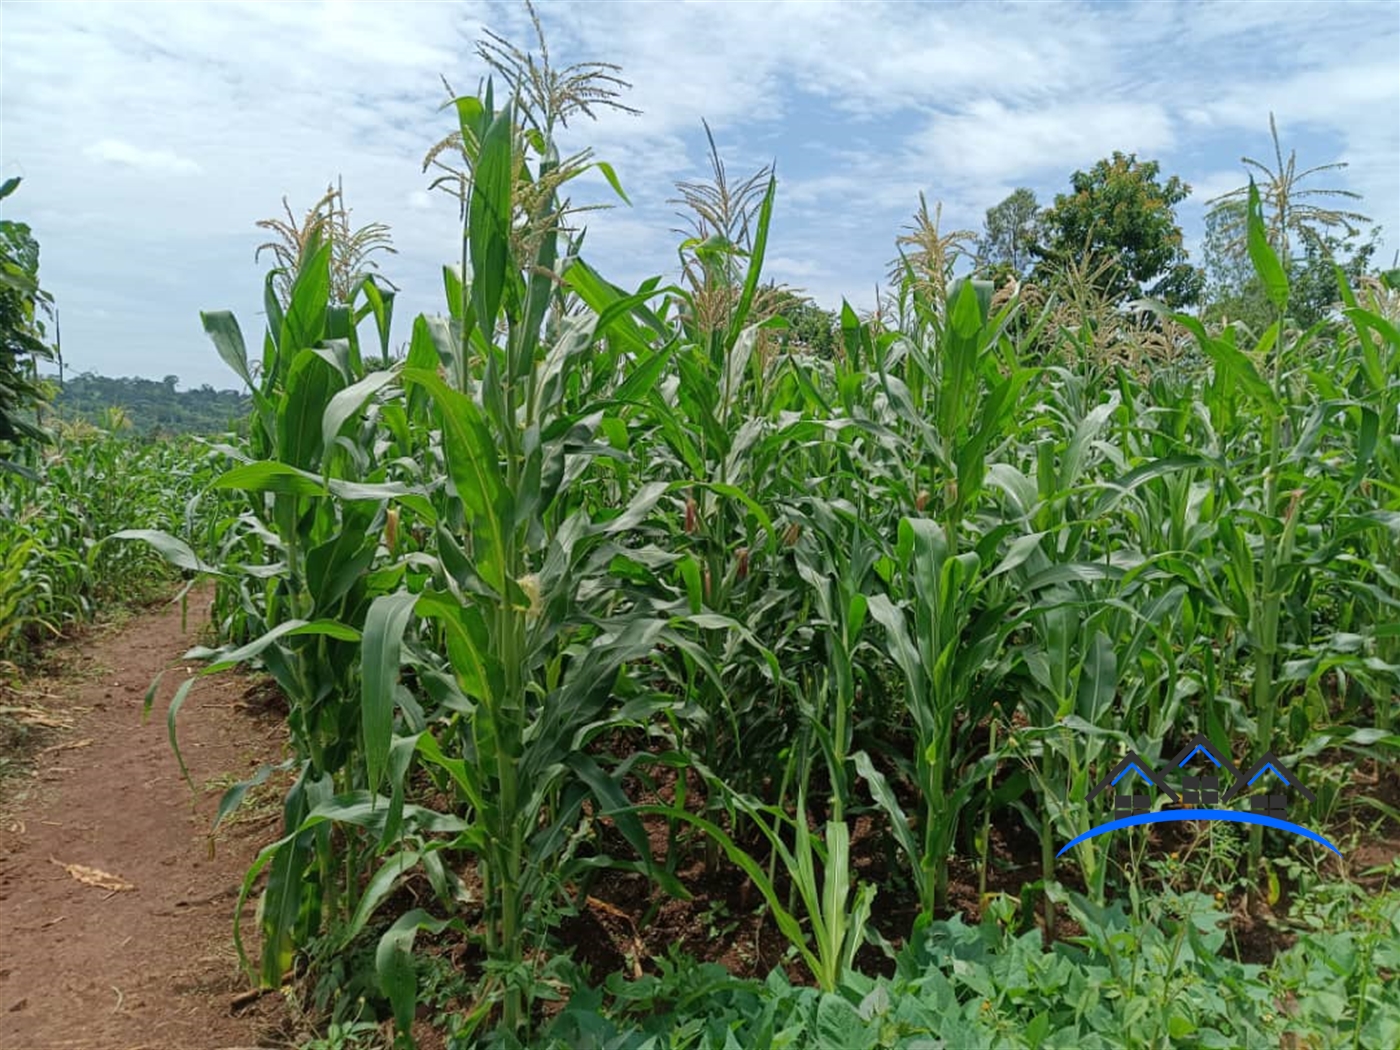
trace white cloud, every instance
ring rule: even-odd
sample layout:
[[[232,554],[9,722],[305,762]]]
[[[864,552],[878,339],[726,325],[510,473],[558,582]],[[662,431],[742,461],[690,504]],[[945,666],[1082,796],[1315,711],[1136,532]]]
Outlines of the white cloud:
[[[1239,155],[1267,156],[1269,110],[1304,166],[1345,159],[1351,166],[1316,182],[1364,192],[1366,210],[1388,228],[1387,258],[1400,239],[1400,87],[1395,74],[1400,32],[1393,3],[1010,3],[1002,5],[659,2],[539,5],[556,64],[599,59],[618,63],[640,117],[602,109],[596,124],[580,118],[561,136],[564,149],[589,145],[614,166],[634,205],[589,216],[588,257],[611,279],[622,285],[675,270],[675,180],[709,176],[701,119],[708,119],[734,178],[776,159],[780,182],[768,268],[827,303],[867,302],[922,191],[944,204],[944,228],[980,227],[984,210],[1022,184],[1047,201],[1080,169],[1115,150],[1138,153],[1194,185],[1182,222],[1199,223],[1199,201],[1244,180]],[[425,151],[452,128],[440,76],[467,93],[485,71],[472,48],[484,25],[527,47],[533,35],[520,3],[337,3],[195,3],[153,6],[6,4],[0,49],[3,173],[27,176],[11,207],[34,225],[43,247],[43,275],[65,309],[65,352],[107,372],[179,373],[187,384],[232,382],[198,328],[200,308],[236,307],[250,341],[256,341],[262,273],[253,260],[257,219],[278,213],[283,195],[303,210],[339,175],[358,221],[389,222],[400,253],[383,264],[399,286],[400,339],[414,313],[441,309],[441,266],[461,252],[456,205],[420,171]],[[614,200],[596,172],[575,183],[574,203]]]
[[[776,277],[795,280],[807,277],[816,277],[828,275],[829,271],[827,267],[809,259],[800,259],[779,255],[765,258],[764,271]]]
[[[1086,101],[1017,110],[989,97],[975,101],[957,113],[934,116],[922,131],[909,139],[914,157],[926,160],[936,173],[949,172],[955,181],[996,180],[1002,183],[1017,177],[1034,177],[1048,171],[1060,173],[1087,166],[1116,150],[1148,156],[1170,149],[1175,140],[1170,118],[1159,104],[1147,102]]]
[[[106,138],[86,147],[82,153],[90,159],[157,175],[199,175],[203,170],[197,162],[169,151],[156,149],[144,149],[119,140]]]
[[[1210,201],[1247,185],[1249,174],[1242,165],[1235,169],[1208,173],[1204,176],[1190,180],[1192,200],[1203,207]]]

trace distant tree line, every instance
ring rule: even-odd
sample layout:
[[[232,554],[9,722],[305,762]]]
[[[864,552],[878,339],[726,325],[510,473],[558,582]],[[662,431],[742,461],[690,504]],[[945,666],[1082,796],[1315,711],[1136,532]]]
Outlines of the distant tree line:
[[[181,434],[214,435],[237,429],[247,417],[251,403],[249,396],[230,390],[216,390],[208,384],[190,390],[177,390],[178,376],[168,375],[159,381],[137,377],[114,378],[87,372],[69,378],[60,386],[53,384],[48,391],[50,412],[61,419],[86,422],[106,428],[128,429],[137,434]]]
[[[1019,188],[986,212],[984,228],[968,255],[978,273],[1000,285],[1013,281],[1050,285],[1074,271],[1108,301],[1120,303],[1149,296],[1175,309],[1191,308],[1213,323],[1241,322],[1258,334],[1272,321],[1271,309],[1247,252],[1244,234],[1247,185],[1207,202],[1201,266],[1191,264],[1174,211],[1192,189],[1177,176],[1161,179],[1158,163],[1117,152],[1090,169],[1073,173],[1070,193],[1058,194],[1051,205],[1043,208],[1030,188]],[[1381,231],[1363,214],[1323,200],[1348,202],[1360,199],[1352,190],[1301,186],[1309,177],[1347,167],[1340,162],[1299,170],[1295,153],[1284,154],[1272,116],[1273,166],[1245,156],[1241,161],[1262,195],[1270,242],[1284,264],[1292,291],[1289,308],[1291,322],[1303,330],[1329,318],[1338,300],[1337,267],[1352,281],[1373,272]]]

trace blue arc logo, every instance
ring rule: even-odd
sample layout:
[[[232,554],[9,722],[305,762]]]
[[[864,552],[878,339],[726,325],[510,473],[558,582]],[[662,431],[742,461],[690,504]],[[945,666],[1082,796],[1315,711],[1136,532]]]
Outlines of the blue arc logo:
[[[1129,826],[1191,820],[1224,821],[1254,824],[1271,827],[1304,837],[1324,846],[1340,856],[1340,852],[1335,845],[1315,832],[1289,821],[1254,812],[1240,812],[1218,809],[1186,809],[1182,810],[1168,810],[1134,815],[1117,819],[1090,829],[1076,837],[1059,850],[1057,857],[1080,843],[1105,833]]]
[[[1082,833],[1058,851],[1057,858],[1085,840],[1122,828],[1175,821],[1224,821],[1270,827],[1311,840],[1342,856],[1336,846],[1319,834],[1287,819],[1288,791],[1294,792],[1310,803],[1316,803],[1316,797],[1272,751],[1266,751],[1243,771],[1231,761],[1230,752],[1216,748],[1204,734],[1198,732],[1170,762],[1182,773],[1178,785],[1171,784],[1134,751],[1129,749],[1086,796],[1086,803],[1107,792],[1112,798],[1116,818]],[[1279,782],[1267,795],[1254,795],[1250,812],[1237,811],[1229,807],[1268,773]],[[1186,772],[1187,764],[1201,754],[1215,767],[1204,776]],[[1141,781],[1124,794],[1112,794],[1112,789],[1132,773]],[[1172,807],[1153,811],[1152,790],[1166,797]]]

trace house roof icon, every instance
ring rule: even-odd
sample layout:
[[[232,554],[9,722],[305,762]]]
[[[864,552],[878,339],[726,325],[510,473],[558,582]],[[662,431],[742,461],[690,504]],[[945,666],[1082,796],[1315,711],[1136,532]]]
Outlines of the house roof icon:
[[[1291,787],[1297,790],[1310,802],[1315,802],[1315,795],[1298,780],[1272,751],[1267,751],[1247,770],[1240,776],[1222,798],[1222,804],[1230,801],[1253,783],[1266,772],[1271,771]]]
[[[1203,753],[1216,767],[1228,772],[1234,782],[1238,782],[1240,778],[1239,772],[1227,754],[1221,754],[1203,733],[1198,733],[1187,744],[1183,750],[1172,760],[1173,767],[1179,769],[1185,766],[1188,761],[1198,753]]]
[[[1106,789],[1115,784],[1130,771],[1134,770],[1141,776],[1167,795],[1174,802],[1180,802],[1179,797],[1144,760],[1139,757],[1136,752],[1130,750],[1094,788],[1085,799],[1090,801]]]

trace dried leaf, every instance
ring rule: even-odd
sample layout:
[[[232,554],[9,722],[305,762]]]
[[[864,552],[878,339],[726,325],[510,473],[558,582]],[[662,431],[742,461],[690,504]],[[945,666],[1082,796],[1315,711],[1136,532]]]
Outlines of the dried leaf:
[[[66,864],[50,857],[51,862],[65,869],[72,878],[84,884],[115,892],[135,890],[135,886],[120,877],[98,869],[78,864]]]
[[[93,743],[93,739],[82,739],[82,740],[54,745],[40,750],[36,754],[40,756],[61,751],[79,749],[91,746]]]

